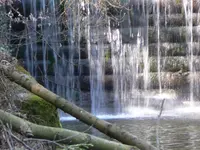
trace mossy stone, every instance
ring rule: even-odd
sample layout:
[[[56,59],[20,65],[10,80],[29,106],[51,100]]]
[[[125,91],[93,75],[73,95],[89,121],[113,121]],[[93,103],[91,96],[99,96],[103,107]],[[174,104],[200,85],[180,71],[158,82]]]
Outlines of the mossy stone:
[[[60,124],[58,113],[56,107],[37,96],[32,94],[30,94],[26,100],[22,102],[22,106],[21,111],[25,114],[26,114],[28,120],[31,122],[41,125],[49,126],[54,127],[61,127],[61,122]]]
[[[26,114],[27,118],[28,121],[41,125],[49,126],[54,127],[61,127],[61,122],[60,124],[58,113],[56,107],[51,104],[43,99],[31,93],[29,93],[25,99],[21,104],[21,113]],[[16,67],[15,67],[18,72],[25,74],[31,77],[31,74],[27,71],[20,65],[16,65]]]

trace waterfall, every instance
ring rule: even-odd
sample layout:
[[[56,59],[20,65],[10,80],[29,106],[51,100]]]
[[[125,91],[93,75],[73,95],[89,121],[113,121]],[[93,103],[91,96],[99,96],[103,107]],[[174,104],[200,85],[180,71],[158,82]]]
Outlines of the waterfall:
[[[31,74],[49,89],[53,91],[78,105],[85,107],[95,115],[104,114],[123,114],[130,113],[133,107],[158,109],[160,106],[160,101],[164,99],[168,99],[168,108],[172,108],[175,104],[182,105],[182,101],[189,97],[191,104],[198,98],[199,89],[198,72],[200,69],[198,62],[199,46],[198,28],[199,22],[199,8],[197,5],[193,8],[196,3],[191,0],[176,1],[172,0],[137,0],[127,1],[119,6],[106,4],[107,9],[103,9],[98,1],[91,1],[90,4],[83,0],[71,0],[62,5],[62,16],[58,10],[59,2],[53,0],[49,2],[42,0],[35,1],[29,0],[31,13],[27,21],[26,56],[26,65]],[[27,2],[23,1],[24,9],[26,13]],[[185,20],[180,20],[181,17],[185,17]],[[189,91],[186,95],[186,91],[189,86]]]
[[[143,9],[144,14],[143,14],[145,18],[146,25],[144,25],[145,28],[144,32],[147,34],[143,36],[146,38],[144,39],[146,39],[144,44],[143,55],[143,59],[144,65],[143,72],[144,76],[143,74],[144,80],[143,78],[144,82],[144,89],[145,91],[149,90],[149,70],[150,72],[149,67],[149,38],[148,40],[149,36],[149,30],[148,32],[149,28],[149,3],[150,2],[147,1],[143,2],[143,5],[146,6],[144,10]],[[149,98],[147,98],[146,101],[146,107],[150,106],[149,105]]]
[[[124,83],[120,83],[120,70],[121,70],[120,68],[122,61],[120,63],[119,55],[120,49],[122,49],[121,43],[121,39],[119,31],[119,29],[115,31],[114,30],[112,34],[111,49],[112,61],[113,75],[114,75],[113,77],[115,82],[113,83],[114,89],[114,99],[116,100],[114,100],[116,104],[115,103],[115,108],[118,109],[120,109],[121,104],[120,103],[121,97],[122,99],[121,95],[120,86]],[[117,112],[120,112],[120,110],[117,110]],[[119,75],[119,78],[116,76]]]
[[[37,40],[37,31],[36,33],[37,29],[36,30],[37,26],[37,17],[36,2],[33,0],[29,1],[29,2],[31,6],[32,7],[28,9],[31,9],[30,21],[28,22],[27,23],[27,29],[26,36],[27,34],[26,41],[26,52],[27,56],[28,56],[26,60],[27,62],[28,68],[28,70],[35,78],[37,74],[36,68],[37,69],[36,67],[37,63],[37,58],[35,57],[37,54],[37,45],[35,41]],[[24,3],[24,7],[25,5],[25,1],[23,1]]]
[[[185,13],[186,29],[186,39],[188,51],[187,55],[188,59],[187,57],[189,63],[190,73],[191,75],[195,75],[195,69],[193,65],[194,60],[193,47],[193,0],[189,1],[187,0],[183,0],[184,11]],[[195,88],[194,84],[194,80],[195,79],[191,78],[190,85],[190,99],[191,105],[193,105],[194,99],[194,88]]]
[[[104,17],[99,10],[98,6],[98,2],[94,1],[93,4],[88,4],[87,10],[88,12],[88,17],[87,38],[87,42],[88,54],[90,73],[90,85],[91,105],[91,112],[96,115],[99,114],[107,112],[104,110],[105,106],[104,87],[104,79],[105,69],[104,42],[104,37],[106,33],[106,27],[104,27],[104,23],[105,19]]]
[[[161,62],[160,58],[161,60],[160,56],[161,58],[160,53],[160,5],[161,1],[159,0],[157,0],[156,3],[157,3],[156,8],[157,19],[156,23],[157,31],[157,67],[158,77],[159,87],[159,91],[161,94],[162,90],[161,75],[161,67],[160,62],[161,64],[160,60]]]
[[[78,32],[77,36],[75,37],[77,31],[76,30],[80,31],[80,19],[75,22],[75,18],[79,17],[79,12],[75,11],[71,11],[79,4],[74,2],[72,10],[66,10],[69,19],[67,23],[67,28],[70,30],[61,32],[59,21],[56,13],[58,6],[58,2],[54,1],[49,2],[41,0],[42,1],[29,1],[29,5],[31,6],[30,20],[27,24],[27,34],[26,49],[27,67],[30,72],[37,78],[42,76],[42,79],[40,79],[46,87],[60,95],[70,100],[75,99],[78,91],[78,85],[75,85],[74,69],[75,63],[78,65],[79,61],[74,61],[75,50],[78,51],[79,56],[80,44],[80,32]],[[64,42],[60,39],[61,35],[63,37],[69,37],[67,46],[62,44]],[[37,60],[38,55],[42,55],[42,62],[39,60]],[[26,10],[25,6],[27,5],[24,0],[24,9],[26,13]],[[41,47],[38,40],[41,36]],[[75,42],[75,38],[79,39]],[[51,72],[51,76],[49,76],[49,72]],[[39,7],[36,5],[40,4]]]
[[[112,60],[114,88],[114,98],[116,110],[117,113],[126,113],[127,109],[132,106],[140,107],[144,107],[144,106],[148,107],[149,103],[148,97],[147,99],[146,97],[144,102],[139,89],[140,88],[144,88],[144,93],[148,92],[150,84],[149,79],[149,44],[148,40],[149,36],[148,32],[149,28],[149,21],[148,23],[149,16],[149,12],[148,1],[138,2],[138,7],[130,8],[126,15],[122,14],[124,21],[121,25],[121,28],[113,30],[112,35],[111,47],[112,53]],[[137,25],[133,25],[134,21],[133,19],[134,15],[142,21]],[[138,85],[138,78],[142,75],[143,79],[143,85]],[[124,44],[123,40],[125,40],[128,39],[127,43]],[[129,34],[126,34],[127,30],[129,30]],[[126,16],[127,18],[127,23],[126,20]]]

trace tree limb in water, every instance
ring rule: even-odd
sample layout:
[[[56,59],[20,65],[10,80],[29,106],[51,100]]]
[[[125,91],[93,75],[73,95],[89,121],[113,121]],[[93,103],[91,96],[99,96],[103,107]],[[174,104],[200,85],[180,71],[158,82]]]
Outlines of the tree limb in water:
[[[47,101],[54,105],[58,108],[78,119],[83,122],[87,124],[92,126],[97,129],[101,132],[125,144],[135,146],[142,150],[156,150],[156,148],[144,140],[140,139],[133,135],[129,132],[115,125],[105,121],[98,118],[81,108],[68,101],[45,88],[34,80],[34,78],[25,74],[20,73],[15,70],[15,69],[11,68],[11,70],[9,64],[4,64],[0,63],[0,70],[1,70],[12,80],[23,87]]]
[[[26,136],[35,138],[46,139],[54,141],[60,143],[72,145],[73,144],[82,144],[80,143],[86,144],[88,143],[92,145],[89,149],[100,150],[135,150],[137,149],[132,146],[131,146],[119,143],[112,141],[110,141],[100,138],[84,133],[79,132],[65,129],[61,128],[57,128],[44,126],[35,124],[15,116],[2,110],[0,110],[0,119],[3,123],[5,125],[9,125],[11,126],[13,130]]]
[[[158,117],[159,119],[161,117],[164,107],[164,105],[165,99],[163,99],[161,104],[160,111]]]

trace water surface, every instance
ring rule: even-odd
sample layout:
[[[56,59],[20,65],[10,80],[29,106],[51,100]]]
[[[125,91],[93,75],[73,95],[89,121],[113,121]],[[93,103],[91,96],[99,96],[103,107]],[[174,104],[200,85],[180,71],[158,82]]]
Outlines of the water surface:
[[[147,141],[148,141],[155,146],[157,146],[164,150],[199,150],[200,148],[200,115],[198,115],[198,112],[194,113],[190,113],[192,112],[184,109],[184,111],[182,110],[179,115],[169,116],[165,115],[160,118],[160,120],[156,117],[155,116],[149,117],[151,116],[145,117],[127,118],[111,119],[111,117],[106,121],[108,121],[116,124],[137,136]],[[113,140],[99,132],[95,129],[84,124],[77,120],[73,120],[69,121],[64,121],[63,124],[64,128],[66,128],[92,134],[98,136],[102,137],[106,137],[107,139],[111,140]],[[174,114],[176,114],[175,111]]]

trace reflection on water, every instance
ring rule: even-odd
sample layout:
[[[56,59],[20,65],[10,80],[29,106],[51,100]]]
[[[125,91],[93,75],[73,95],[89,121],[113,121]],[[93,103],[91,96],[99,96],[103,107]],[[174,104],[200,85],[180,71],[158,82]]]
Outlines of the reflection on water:
[[[145,139],[149,141],[154,145],[156,145],[156,128],[158,127],[159,131],[159,138],[161,149],[168,150],[191,150],[200,149],[200,142],[199,144],[200,136],[200,125],[199,127],[200,121],[196,120],[188,119],[178,119],[166,118],[161,120],[160,119],[160,123],[159,127],[157,124],[157,121],[154,119],[149,119],[141,120],[143,119],[137,120],[123,120],[113,121],[117,124],[132,132],[134,134],[141,138]]]
[[[148,118],[126,119],[120,119],[110,120],[108,121],[118,125],[131,132],[135,135],[150,142],[151,143],[156,146],[156,129],[158,129],[159,133],[158,137],[159,137],[160,148],[164,150],[199,150],[200,148],[200,119],[191,119],[182,117],[177,118],[171,117],[165,117],[160,120],[160,121],[158,126],[158,120],[154,118]],[[88,129],[89,127],[78,121],[69,121],[62,123],[65,128],[77,130],[82,132],[91,133],[98,136],[104,137],[104,135],[100,133],[96,130],[95,129],[89,130]]]

